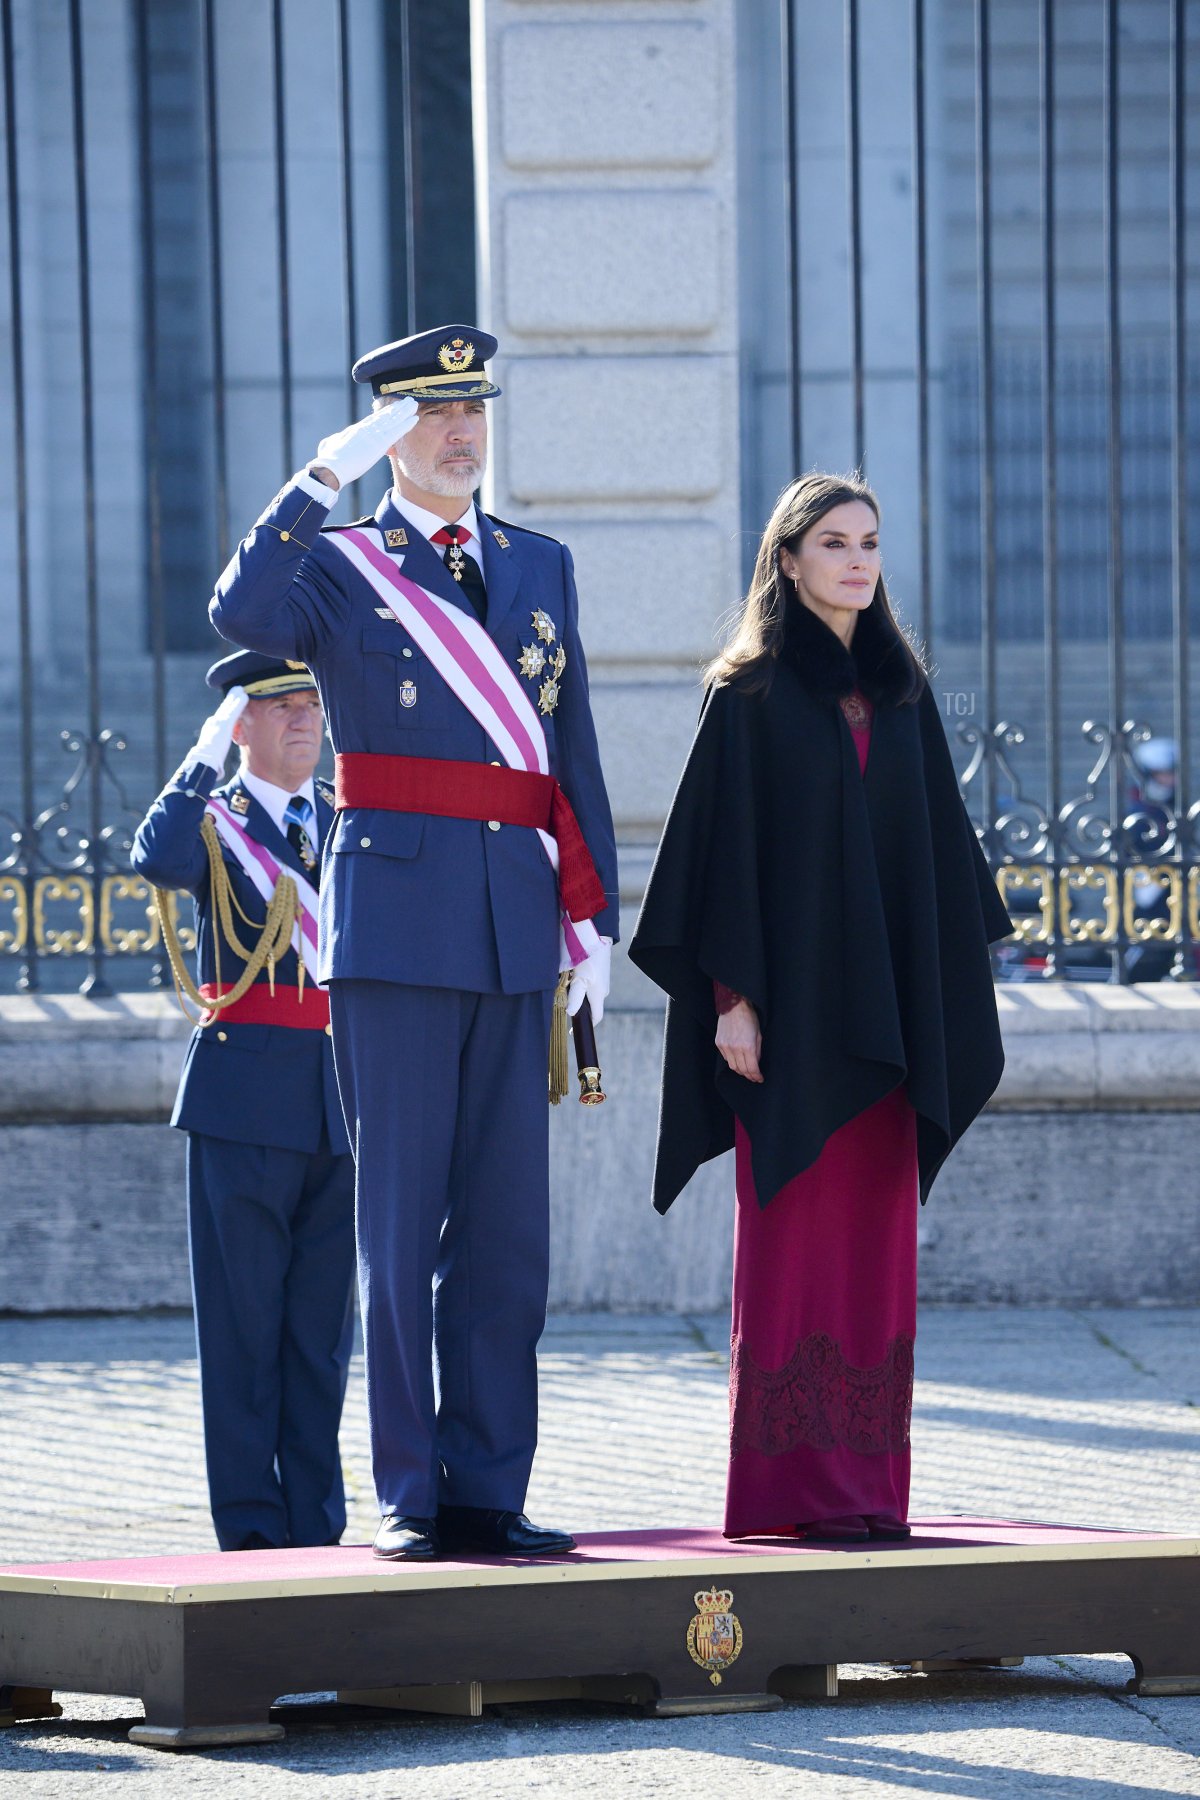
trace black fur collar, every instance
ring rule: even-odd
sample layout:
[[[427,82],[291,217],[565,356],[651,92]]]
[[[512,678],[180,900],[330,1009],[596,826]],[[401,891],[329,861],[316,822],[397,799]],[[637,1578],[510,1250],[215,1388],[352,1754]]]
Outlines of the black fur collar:
[[[873,603],[858,619],[850,651],[833,631],[803,603],[791,602],[785,624],[783,653],[812,692],[837,698],[857,689],[873,701],[896,705],[915,696],[912,664],[898,633]]]

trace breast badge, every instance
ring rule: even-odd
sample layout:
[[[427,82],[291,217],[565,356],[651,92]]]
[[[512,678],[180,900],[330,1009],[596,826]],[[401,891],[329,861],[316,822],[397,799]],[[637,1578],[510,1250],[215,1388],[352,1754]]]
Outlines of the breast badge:
[[[543,610],[539,609],[532,614],[532,623],[537,635],[544,643],[549,644],[554,642],[556,635],[556,629],[553,621]]]
[[[541,674],[546,661],[545,654],[540,645],[532,644],[522,649],[518,662],[521,673],[529,680],[534,680]]]
[[[565,649],[560,644],[550,664],[555,679],[560,681],[565,669],[567,661]]]
[[[733,1595],[731,1590],[714,1589],[695,1593],[694,1598],[698,1611],[692,1619],[687,1632],[687,1647],[692,1660],[709,1674],[710,1681],[714,1686],[721,1685],[723,1671],[727,1670],[737,1658],[742,1649],[743,1635],[740,1622],[732,1611]]]
[[[557,682],[548,676],[539,690],[539,709],[542,714],[548,716],[554,712],[560,697],[560,690]]]
[[[417,704],[417,686],[414,680],[407,678],[401,682],[399,693],[400,705],[406,708],[411,708]]]

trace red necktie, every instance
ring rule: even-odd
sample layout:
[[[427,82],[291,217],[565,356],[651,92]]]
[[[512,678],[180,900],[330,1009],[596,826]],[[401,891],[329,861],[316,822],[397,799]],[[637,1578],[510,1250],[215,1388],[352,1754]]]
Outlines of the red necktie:
[[[446,546],[444,562],[449,572],[465,593],[481,624],[486,622],[486,595],[481,571],[473,557],[465,554],[461,540],[470,539],[471,533],[467,528],[460,526],[449,526],[434,532],[431,542]]]

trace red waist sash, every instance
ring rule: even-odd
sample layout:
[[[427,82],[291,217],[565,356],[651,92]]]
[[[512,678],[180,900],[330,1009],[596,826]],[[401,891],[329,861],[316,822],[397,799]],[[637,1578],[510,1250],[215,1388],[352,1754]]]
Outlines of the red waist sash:
[[[289,1028],[321,1030],[329,1026],[330,1014],[328,993],[312,984],[306,983],[302,996],[297,986],[276,982],[273,996],[268,982],[256,982],[233,1004],[222,1009],[214,1016],[221,1023],[276,1025]],[[204,1001],[210,1001],[230,991],[230,985],[203,984],[199,991]],[[211,1011],[204,1016],[203,1024],[208,1025],[214,1017]]]
[[[357,808],[401,811],[525,826],[545,831],[555,838],[559,853],[559,886],[562,905],[574,922],[594,917],[606,904],[604,891],[569,800],[553,776],[491,764],[366,753],[343,753],[336,756],[335,805],[338,809]]]

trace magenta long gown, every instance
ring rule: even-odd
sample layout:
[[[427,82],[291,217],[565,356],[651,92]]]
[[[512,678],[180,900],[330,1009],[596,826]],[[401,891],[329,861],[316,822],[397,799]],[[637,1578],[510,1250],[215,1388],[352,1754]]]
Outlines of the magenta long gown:
[[[901,1086],[828,1138],[819,1158],[761,1209],[754,1188],[749,1139],[738,1124],[730,1396],[731,1439],[724,1533],[729,1537],[776,1533],[846,1516],[906,1519],[910,1476],[909,1436],[916,1315],[916,1236],[918,1181],[915,1117]],[[870,740],[871,711],[859,695],[844,704],[864,772]]]

